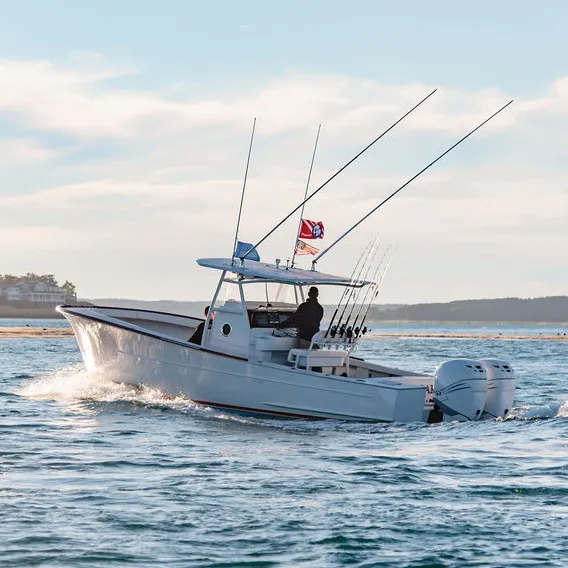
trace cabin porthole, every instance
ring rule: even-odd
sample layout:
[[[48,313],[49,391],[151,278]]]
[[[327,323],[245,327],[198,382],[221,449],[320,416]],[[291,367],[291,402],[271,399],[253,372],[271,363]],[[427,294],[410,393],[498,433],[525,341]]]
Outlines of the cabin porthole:
[[[221,330],[223,335],[226,337],[230,335],[232,331],[232,328],[230,324],[226,323],[222,326]]]

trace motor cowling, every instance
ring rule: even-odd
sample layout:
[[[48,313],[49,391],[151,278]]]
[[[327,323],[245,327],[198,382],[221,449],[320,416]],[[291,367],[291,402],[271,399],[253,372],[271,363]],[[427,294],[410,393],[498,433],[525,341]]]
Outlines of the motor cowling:
[[[468,420],[473,421],[481,418],[486,402],[488,385],[486,369],[477,361],[465,358],[446,361],[439,366],[435,372],[434,391],[434,402],[443,412],[445,417],[456,420]]]
[[[484,414],[486,418],[506,417],[512,407],[515,393],[516,383],[516,379],[514,371],[508,362],[496,359],[484,359],[477,362],[486,370],[488,387],[486,403],[484,409]]]

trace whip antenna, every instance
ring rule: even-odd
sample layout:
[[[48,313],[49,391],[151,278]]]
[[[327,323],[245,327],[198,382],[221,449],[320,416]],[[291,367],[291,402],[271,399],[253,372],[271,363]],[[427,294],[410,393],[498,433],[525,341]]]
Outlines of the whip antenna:
[[[237,243],[242,210],[247,179],[250,160],[254,136],[256,122],[256,118],[254,118],[249,148],[245,172],[240,204],[236,228],[235,235],[234,243],[232,251],[232,264],[234,264],[235,254]],[[249,252],[254,249],[250,249],[245,255],[249,253]]]
[[[285,217],[270,231],[257,243],[242,256],[240,257],[242,261],[250,251],[256,248],[261,244],[308,201],[313,197],[344,170],[365,152],[370,148],[422,104],[438,90],[436,88],[403,115],[388,128],[372,141],[334,174],[308,197],[294,209]]]
[[[304,209],[309,187],[315,157],[321,129],[321,123],[318,127],[313,153],[308,175],[304,197],[304,201],[301,208],[300,217],[298,228],[294,245],[294,250],[291,263],[290,268],[294,268],[294,265],[297,247],[299,237],[301,232]]]
[[[318,260],[323,256],[358,226],[392,198],[432,166],[460,144],[492,119],[506,108],[514,102],[511,100],[472,130],[426,166],[395,191],[392,193],[379,204],[356,223],[328,247],[318,254],[312,262],[312,270],[315,270],[315,266]]]

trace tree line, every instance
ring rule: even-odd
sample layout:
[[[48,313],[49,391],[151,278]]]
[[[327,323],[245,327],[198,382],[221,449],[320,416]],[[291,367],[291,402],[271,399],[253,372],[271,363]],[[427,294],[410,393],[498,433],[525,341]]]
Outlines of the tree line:
[[[568,296],[545,297],[525,299],[517,298],[509,298],[455,301],[446,303],[418,304],[397,306],[392,308],[384,307],[380,309],[373,307],[368,318],[378,321],[385,320],[416,321],[477,322],[540,322],[563,323],[568,322]]]

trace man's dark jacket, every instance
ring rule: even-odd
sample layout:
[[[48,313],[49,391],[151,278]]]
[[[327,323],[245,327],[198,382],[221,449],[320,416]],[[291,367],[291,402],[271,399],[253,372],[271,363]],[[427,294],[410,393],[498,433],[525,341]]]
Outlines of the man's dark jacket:
[[[308,297],[308,300],[299,305],[295,313],[282,323],[278,327],[297,327],[298,331],[298,336],[303,339],[310,341],[315,333],[319,331],[319,325],[323,317],[324,311],[322,307],[315,298]]]

